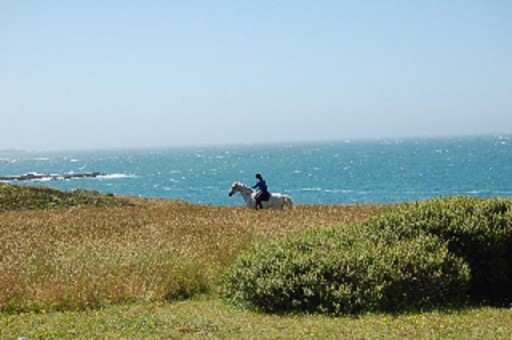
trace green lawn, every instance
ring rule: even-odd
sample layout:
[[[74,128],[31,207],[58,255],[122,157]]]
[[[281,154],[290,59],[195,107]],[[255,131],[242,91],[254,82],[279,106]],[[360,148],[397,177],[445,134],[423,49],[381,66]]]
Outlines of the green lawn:
[[[214,297],[203,296],[195,299],[171,303],[141,303],[113,306],[95,310],[42,313],[0,314],[0,339],[16,339],[22,337],[29,339],[48,338],[63,339],[123,338],[130,339],[165,338],[250,338],[265,339],[288,338],[292,339],[303,338],[332,338],[369,339],[379,338],[496,339],[512,339],[512,308],[472,308],[396,315],[384,314],[370,314],[354,317],[340,317],[334,318],[316,315],[308,316],[284,316],[259,314],[244,310],[237,310]]]

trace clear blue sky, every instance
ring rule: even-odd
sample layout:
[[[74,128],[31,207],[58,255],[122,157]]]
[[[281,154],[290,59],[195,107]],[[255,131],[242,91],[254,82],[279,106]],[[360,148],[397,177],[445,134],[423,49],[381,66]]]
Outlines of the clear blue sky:
[[[169,146],[173,145],[272,142],[474,134],[512,133],[512,0],[464,1],[196,1],[192,0],[100,1],[0,0],[0,149],[67,149]]]

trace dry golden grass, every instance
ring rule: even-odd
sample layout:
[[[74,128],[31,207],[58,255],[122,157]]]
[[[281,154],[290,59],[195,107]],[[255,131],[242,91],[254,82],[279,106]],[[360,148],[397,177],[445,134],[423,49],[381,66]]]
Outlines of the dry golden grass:
[[[367,205],[299,206],[287,211],[254,211],[241,207],[214,207],[195,205],[180,201],[129,198],[133,206],[113,208],[80,208],[0,212],[0,311],[80,309],[113,303],[131,301],[151,301],[175,299],[215,289],[224,270],[253,240],[278,237],[314,226],[344,225],[362,220],[384,208],[383,206]]]

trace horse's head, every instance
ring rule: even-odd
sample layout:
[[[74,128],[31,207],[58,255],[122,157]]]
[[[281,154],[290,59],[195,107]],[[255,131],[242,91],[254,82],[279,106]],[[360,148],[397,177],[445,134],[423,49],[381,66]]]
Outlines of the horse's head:
[[[229,192],[228,195],[228,196],[232,197],[231,196],[238,192],[246,193],[248,191],[252,192],[252,188],[248,187],[242,183],[238,182],[233,182],[233,183]]]
[[[230,192],[229,190],[228,196],[230,196],[230,197],[234,194],[239,191],[239,184],[238,182],[234,182],[231,187]]]

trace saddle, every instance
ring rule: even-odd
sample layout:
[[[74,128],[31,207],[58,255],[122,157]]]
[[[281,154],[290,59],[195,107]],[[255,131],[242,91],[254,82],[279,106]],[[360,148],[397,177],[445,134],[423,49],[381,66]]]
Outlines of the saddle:
[[[270,200],[271,196],[272,195],[268,192],[259,192],[257,196],[258,198],[261,202]]]

